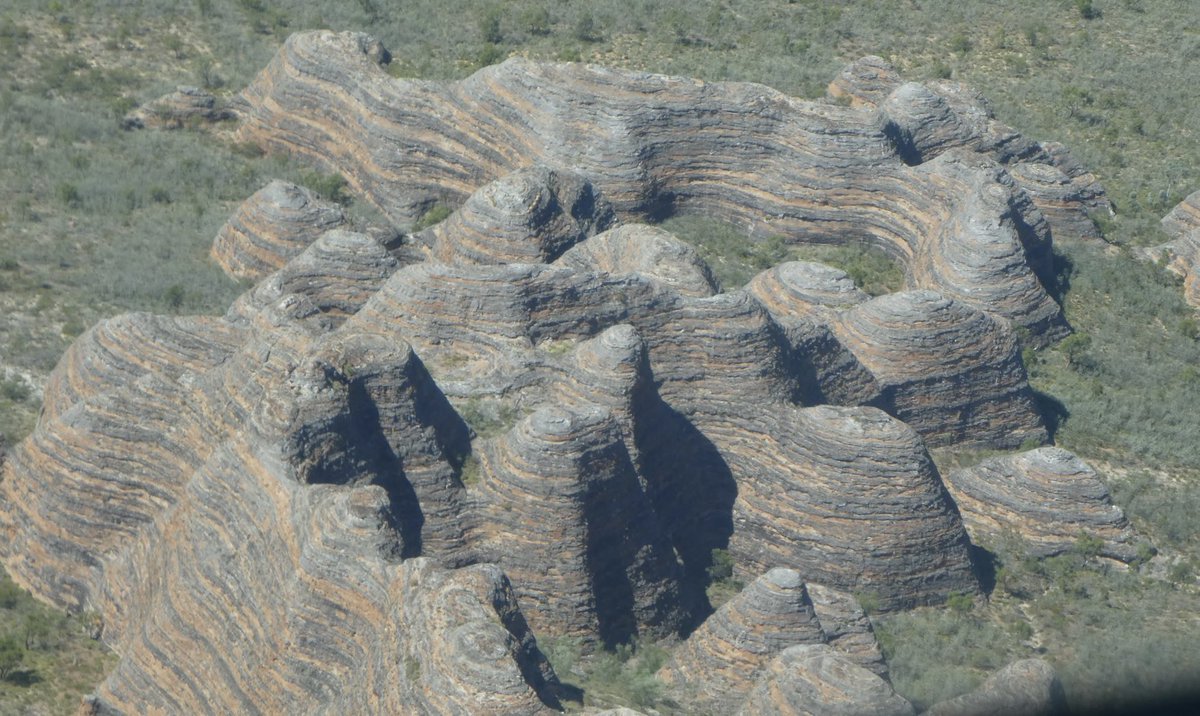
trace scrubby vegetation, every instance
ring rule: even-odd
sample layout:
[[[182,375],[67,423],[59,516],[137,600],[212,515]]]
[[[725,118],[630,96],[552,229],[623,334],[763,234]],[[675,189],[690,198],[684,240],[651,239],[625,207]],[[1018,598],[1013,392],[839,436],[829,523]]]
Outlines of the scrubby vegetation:
[[[643,644],[636,641],[609,649],[600,649],[585,655],[582,643],[577,639],[565,637],[548,640],[544,651],[563,684],[564,705],[568,711],[576,711],[583,707],[611,708],[618,706],[630,706],[641,709],[653,709],[664,715],[680,713],[679,705],[664,695],[662,683],[655,677],[655,673],[665,663],[669,653],[664,647],[652,644]]]
[[[87,615],[72,616],[56,611],[37,602],[12,582],[0,568],[0,714],[46,713],[48,708],[55,713],[74,713],[83,694],[90,692],[115,662],[115,658],[90,636],[93,624]]]
[[[945,608],[928,608],[874,619],[896,688],[921,708],[974,688],[991,673],[1015,659],[1038,656],[1049,659],[1057,666],[1072,713],[1126,712],[1138,703],[1169,697],[1194,688],[1198,660],[1193,646],[1200,635],[1200,621],[1194,617],[1195,594],[1188,574],[1150,576],[1163,568],[1163,559],[1153,559],[1148,546],[1143,563],[1128,571],[1096,556],[1096,545],[1084,536],[1068,554],[1042,559],[1027,557],[1028,550],[1015,539],[991,545],[996,586],[987,601],[950,600]]]
[[[70,341],[98,319],[124,310],[219,313],[241,289],[206,259],[211,238],[235,205],[273,177],[301,182],[334,199],[348,200],[339,178],[225,140],[222,130],[123,132],[117,122],[130,109],[185,82],[227,94],[248,82],[289,32],[307,28],[363,29],[378,35],[395,53],[393,75],[453,79],[511,55],[587,61],[722,80],[760,81],[792,94],[815,97],[844,62],[866,53],[882,55],[909,77],[963,79],[992,99],[998,118],[1035,137],[1063,141],[1105,183],[1119,215],[1096,217],[1107,245],[1060,244],[1067,316],[1081,337],[1024,357],[1058,441],[1103,469],[1118,502],[1162,552],[1135,571],[1122,574],[1085,553],[1030,562],[1016,545],[991,545],[999,564],[992,601],[882,618],[880,628],[901,692],[923,704],[960,691],[1009,658],[1043,651],[1059,667],[1076,708],[1124,688],[1151,690],[1200,671],[1193,646],[1200,634],[1193,572],[1200,552],[1195,508],[1200,508],[1200,343],[1196,317],[1162,268],[1136,261],[1129,248],[1163,241],[1157,219],[1200,183],[1200,118],[1192,90],[1200,55],[1200,25],[1191,0],[846,1],[790,0],[635,2],[564,0],[416,0],[395,13],[376,0],[340,4],[307,0],[80,0],[9,0],[0,11],[0,253],[0,431],[16,441],[33,428],[43,379]],[[74,619],[64,619],[18,595],[0,609],[0,711],[70,710],[108,664]],[[696,244],[726,288],[738,287],[763,267],[792,256],[841,266],[870,293],[893,291],[903,283],[899,268],[872,252],[853,249],[794,249],[777,240],[750,244],[737,230],[696,217],[674,217],[664,225]],[[591,657],[586,666],[561,668],[588,691],[630,704],[662,704],[650,675],[657,652],[650,648]],[[482,403],[469,418],[478,433],[490,434],[517,415]],[[51,620],[49,635],[26,642],[22,625],[36,612]],[[445,207],[432,207],[422,225],[445,218]],[[615,683],[641,684],[639,693],[616,693]],[[369,217],[369,208],[353,204],[354,216]]]

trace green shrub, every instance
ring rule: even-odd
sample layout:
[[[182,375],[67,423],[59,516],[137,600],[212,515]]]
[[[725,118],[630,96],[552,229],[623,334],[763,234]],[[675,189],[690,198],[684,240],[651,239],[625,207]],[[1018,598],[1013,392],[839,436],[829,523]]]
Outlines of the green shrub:
[[[6,680],[18,670],[26,659],[26,652],[16,640],[10,637],[0,637],[0,680]]]
[[[13,609],[20,603],[24,593],[9,577],[5,576],[0,579],[0,608],[5,609]]]
[[[339,173],[327,174],[319,172],[306,172],[299,179],[299,183],[312,190],[324,199],[344,205],[351,204],[352,196],[346,191],[348,184],[346,179]]]
[[[422,215],[413,226],[411,232],[418,232],[437,224],[449,217],[453,210],[451,207],[441,204],[435,204]]]
[[[28,399],[32,392],[24,380],[17,378],[10,378],[0,382],[0,395],[10,401],[17,402],[22,402]]]

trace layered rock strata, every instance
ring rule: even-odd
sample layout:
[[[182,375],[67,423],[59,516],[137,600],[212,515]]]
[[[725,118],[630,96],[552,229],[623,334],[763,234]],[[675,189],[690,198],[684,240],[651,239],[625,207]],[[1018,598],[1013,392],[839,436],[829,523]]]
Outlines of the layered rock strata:
[[[532,166],[504,176],[474,192],[463,205],[445,220],[416,238],[418,242],[429,246],[432,259],[444,263],[506,264],[511,263],[549,263],[578,242],[611,226],[615,219],[613,208],[599,196],[589,181],[575,173]]]
[[[975,540],[996,540],[1010,534],[1018,535],[1036,555],[1045,556],[1063,553],[1075,547],[1082,536],[1100,540],[1099,555],[1128,562],[1137,555],[1136,536],[1120,508],[1112,504],[1107,488],[1093,469],[1073,454],[1060,448],[1046,447],[1023,453],[986,459],[976,466],[951,472],[945,480],[960,510],[966,527]]]
[[[258,279],[280,268],[325,232],[343,226],[347,220],[340,206],[323,200],[307,188],[276,179],[246,200],[219,231],[211,249],[212,258],[232,277],[240,279]]]
[[[1033,142],[996,120],[987,99],[962,83],[943,80],[920,83],[906,83],[890,64],[878,57],[868,56],[851,63],[828,85],[828,96],[863,110],[879,110],[886,132],[895,140],[905,160],[913,164],[923,163],[949,150],[963,148],[987,155],[1004,165],[1013,178],[1039,208],[1057,236],[1089,239],[1100,238],[1089,212],[1113,213],[1111,206],[1097,178],[1075,161],[1061,144]]]
[[[400,262],[376,240],[365,234],[335,228],[323,234],[291,261],[265,278],[235,301],[226,314],[226,319],[231,323],[244,325],[254,320],[254,316],[286,296],[302,297],[323,316],[335,323],[339,323],[357,312],[375,293],[385,280],[401,266]]]
[[[745,698],[759,672],[771,658],[790,646],[801,644],[824,644],[825,637],[799,573],[790,569],[775,568],[760,576],[714,613],[673,652],[671,659],[659,672],[659,677],[674,691],[682,695],[701,712],[729,713]]]
[[[1038,209],[997,165],[964,171],[921,155],[922,166],[906,166],[906,146],[920,136],[963,135],[960,141],[941,144],[975,150],[983,141],[952,128],[979,120],[966,100],[945,101],[946,111],[931,115],[919,107],[923,97],[894,96],[887,109],[865,111],[797,100],[758,85],[702,82],[580,65],[536,63],[516,58],[482,70],[461,82],[445,84],[393,79],[377,64],[386,53],[367,35],[320,32],[294,35],[242,97],[240,137],[270,149],[304,155],[341,174],[397,225],[410,225],[435,203],[459,205],[492,180],[537,165],[587,176],[624,219],[691,210],[735,223],[756,237],[780,235],[797,242],[837,243],[852,239],[877,245],[903,261],[939,267],[944,249],[935,239],[974,218],[999,228],[1010,248],[1005,253],[990,245],[974,262],[973,284],[956,285],[955,295],[1028,329],[1037,341],[1053,340],[1067,331],[1059,309],[1043,290],[1030,297],[1027,287],[1037,286],[1036,266],[1048,250],[1048,228]],[[986,164],[992,155],[1011,163],[1041,154],[1007,150],[1017,138],[991,141],[992,151],[974,151],[973,165]],[[1012,293],[1020,302],[991,305],[971,298],[976,289],[991,295]],[[1009,255],[1029,253],[1035,266],[1011,265]],[[902,134],[886,129],[899,123],[903,109],[911,115]],[[998,196],[996,202],[961,201],[979,195]],[[942,280],[953,284],[958,275],[952,270]]]
[[[1,522],[8,564],[17,579],[66,607],[94,609],[104,622],[104,637],[123,657],[89,706],[101,713],[337,711],[341,712],[474,711],[539,714],[554,704],[551,672],[539,653],[505,577],[494,566],[455,570],[402,558],[428,552],[450,563],[461,542],[460,504],[454,457],[466,451],[466,431],[410,350],[397,342],[311,320],[311,304],[291,294],[256,314],[246,328],[130,318],[110,321],[76,346],[81,366],[112,365],[92,382],[65,370],[52,392],[62,392],[32,435],[5,465]],[[125,360],[99,339],[107,334],[113,345],[140,345],[150,360]],[[153,351],[138,339],[154,330]]]
[[[685,296],[698,297],[712,296],[718,292],[715,280],[709,268],[692,247],[662,229],[642,224],[630,224],[613,229],[596,236],[565,253],[556,263],[582,271],[596,271],[613,274],[637,274],[657,281]]]
[[[832,645],[841,655],[763,677],[757,703],[802,710],[804,684],[823,683],[834,703],[877,688],[854,669],[884,672],[867,620],[848,592],[871,594],[882,609],[897,609],[978,591],[962,522],[922,442],[1003,445],[1044,437],[1020,363],[1012,325],[1045,342],[1067,330],[1059,309],[1038,283],[1049,263],[1049,232],[1043,215],[1005,169],[1042,155],[1015,137],[964,133],[982,118],[965,88],[940,87],[944,114],[920,120],[922,93],[882,101],[906,122],[903,137],[882,110],[801,102],[756,85],[714,84],[583,66],[509,61],[454,84],[394,80],[379,69],[387,51],[362,34],[310,33],[294,36],[239,102],[243,138],[316,160],[401,226],[440,204],[460,207],[427,232],[346,232],[341,211],[298,188],[272,184],[241,207],[213,248],[231,274],[263,277],[220,318],[115,317],[82,335],[52,374],[38,427],[0,466],[0,556],[15,579],[64,608],[95,610],[121,660],[87,705],[93,712],[330,712],[537,713],[555,706],[555,679],[532,634],[576,638],[588,648],[685,632],[710,610],[703,591],[716,549],[728,550],[739,578],[766,575],[708,619],[678,653],[672,674],[746,694],[749,677],[792,643]],[[795,262],[766,271],[743,290],[721,293],[697,253],[658,229],[614,221],[693,210],[739,224],[755,237],[783,234],[793,241],[873,243],[903,262],[914,290],[869,300],[833,269]],[[799,575],[824,585],[807,596]]]
[[[737,713],[741,716],[752,716],[756,714],[778,714],[782,716],[912,716],[916,713],[913,705],[897,694],[888,683],[872,672],[859,666],[826,644],[792,646],[772,660]]]
[[[877,56],[865,56],[848,64],[828,86],[827,93],[832,98],[843,101],[856,108],[874,109],[883,102],[894,89],[903,83],[903,79],[893,66],[885,60]]]
[[[1047,435],[1035,406],[1015,336],[1005,325],[957,300],[929,291],[912,291],[883,296],[861,304],[839,316],[833,327],[837,338],[873,376],[881,391],[881,406],[919,431],[928,443],[935,445],[976,441],[1013,449],[1028,440],[1045,442]]]
[[[777,565],[790,565],[815,582],[852,592],[876,595],[882,609],[898,609],[939,600],[937,596],[957,591],[974,592],[978,590],[968,553],[968,541],[956,511],[919,436],[910,427],[876,409],[821,406],[803,409],[762,410],[759,421],[744,415],[737,425],[715,425],[705,431],[738,478],[729,549],[739,568],[751,573]]]
[[[808,262],[787,262],[760,273],[747,284],[746,288],[768,311],[776,323],[782,328],[797,361],[797,367],[803,376],[803,393],[805,403],[824,403],[844,405],[876,405],[882,402],[881,389],[874,376],[837,338],[832,327],[841,311],[867,301],[871,298],[858,288],[844,271],[820,264]]]
[[[827,643],[856,664],[871,671],[885,679],[889,678],[888,667],[876,637],[870,620],[862,606],[854,596],[822,585],[809,583],[807,587],[815,612],[825,634]]]
[[[481,504],[476,548],[485,560],[500,564],[516,584],[523,611],[532,626],[542,635],[578,637],[586,643],[599,638],[612,647],[635,636],[658,637],[679,632],[688,619],[681,605],[678,568],[670,546],[658,526],[611,413],[595,405],[582,408],[540,408],[480,454],[480,483],[474,497]]]

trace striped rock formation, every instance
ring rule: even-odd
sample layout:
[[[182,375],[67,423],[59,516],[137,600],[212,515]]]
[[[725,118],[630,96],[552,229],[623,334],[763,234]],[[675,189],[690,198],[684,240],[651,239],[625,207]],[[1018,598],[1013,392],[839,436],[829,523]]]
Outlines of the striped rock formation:
[[[858,288],[845,272],[822,264],[806,262],[787,262],[760,273],[747,284],[746,288],[768,311],[774,320],[783,330],[802,376],[803,402],[845,405],[879,405],[882,401],[881,389],[874,376],[835,336],[832,326],[841,311],[867,301],[871,298]]]
[[[288,295],[303,296],[322,314],[337,323],[356,313],[377,290],[383,282],[400,267],[400,262],[380,244],[368,235],[335,228],[323,234],[296,257],[258,283],[255,287],[238,298],[230,308],[225,318],[231,323],[244,324],[253,320],[253,316]]]
[[[1093,469],[1073,454],[1060,448],[1046,447],[1019,454],[990,458],[973,467],[954,471],[947,476],[946,483],[958,506],[968,531],[976,541],[1002,538],[1007,534],[1015,534],[1027,543],[1032,554],[1046,556],[1062,553],[1074,547],[1082,535],[1101,540],[1099,555],[1128,562],[1136,558],[1137,552],[1136,536],[1120,508],[1112,504],[1107,488]]]
[[[873,109],[880,105],[894,89],[904,82],[902,77],[889,63],[877,56],[865,56],[848,64],[828,86],[827,93],[831,98],[847,102],[851,107]]]
[[[486,561],[498,563],[515,582],[525,617],[540,635],[580,637],[585,644],[598,638],[612,647],[635,636],[658,637],[679,632],[689,617],[681,605],[678,565],[658,525],[612,415],[595,405],[577,408],[545,407],[536,411],[480,454],[481,483],[473,493],[479,505],[479,536],[474,546]]]
[[[872,672],[859,666],[829,646],[821,644],[792,646],[771,661],[738,711],[738,716],[752,716],[756,714],[778,714],[782,716],[912,716],[916,713],[913,705],[897,694],[887,682]]]
[[[753,684],[756,676],[771,658],[788,647],[799,644],[824,644],[825,637],[799,573],[791,569],[775,568],[763,574],[713,614],[673,652],[670,660],[659,672],[659,677],[675,693],[686,699],[692,707],[702,712],[729,713],[743,700]]]
[[[556,705],[552,674],[537,648],[506,577],[494,565],[447,569],[463,560],[462,489],[455,466],[467,449],[467,430],[403,342],[313,319],[314,306],[326,299],[317,290],[311,300],[291,294],[253,314],[242,328],[221,321],[120,317],[93,329],[64,359],[51,390],[55,399],[34,433],[4,465],[1,529],[5,561],[15,577],[65,608],[96,610],[104,624],[104,637],[123,657],[85,707],[94,713],[193,712],[453,712],[541,713]],[[437,555],[442,565],[410,558],[419,554]]]
[[[502,177],[473,193],[463,205],[446,219],[417,238],[418,242],[429,245],[432,258],[442,263],[493,264],[522,263],[549,263],[578,242],[611,226],[615,218],[612,207],[596,193],[590,182],[575,173],[532,166]]]
[[[823,585],[808,584],[808,593],[829,645],[856,664],[873,672],[885,679],[889,678],[888,668],[869,618],[859,602],[853,595],[835,590]]]
[[[737,499],[733,506],[733,529],[728,548],[741,572],[753,573],[777,564],[794,567],[811,580],[843,591],[875,594],[882,609],[897,609],[939,601],[953,591],[977,592],[979,588],[969,559],[967,535],[919,436],[910,427],[874,408],[820,406],[802,409],[761,407],[759,420],[745,413],[736,423],[701,424],[737,478]]]
[[[685,296],[700,297],[713,296],[718,290],[710,269],[693,248],[662,229],[642,224],[629,224],[602,233],[566,252],[556,263],[579,270],[619,274],[635,273],[657,281]]]
[[[943,80],[921,83],[906,83],[892,67],[879,57],[867,56],[849,64],[827,88],[828,96],[858,109],[881,111],[886,132],[893,137],[906,161],[916,165],[954,148],[965,148],[988,155],[1005,166],[1019,186],[1030,196],[1058,237],[1096,239],[1100,236],[1088,213],[1095,211],[1112,214],[1112,208],[1098,179],[1075,161],[1061,144],[1032,142],[996,120],[987,99],[962,83]]]
[[[211,256],[231,277],[239,279],[258,279],[280,268],[326,231],[343,226],[347,221],[341,208],[336,204],[322,200],[310,189],[276,179],[246,200],[219,231],[212,245]]]
[[[1001,323],[959,301],[931,291],[909,291],[879,297],[839,315],[833,329],[839,341],[862,363],[882,389],[882,407],[914,427],[932,445],[979,442],[1012,449],[1027,440],[1046,441],[1046,431],[1038,415],[1014,334]]]
[[[895,95],[886,109],[861,110],[793,99],[760,85],[704,82],[582,65],[539,63],[514,58],[455,83],[395,80],[378,63],[385,54],[371,37],[350,33],[315,32],[293,35],[262,74],[241,94],[239,138],[273,150],[305,156],[344,175],[352,186],[398,225],[409,225],[436,203],[458,206],[491,181],[536,165],[587,176],[623,220],[692,210],[742,226],[753,238],[781,235],[794,242],[837,243],[852,239],[877,245],[899,259],[923,267],[913,287],[926,286],[930,271],[967,301],[1029,330],[1036,341],[1052,341],[1068,331],[1060,311],[1044,290],[1033,291],[1048,255],[1049,229],[1040,212],[993,158],[1010,162],[1042,157],[1031,142],[1029,152],[1008,151],[1018,138],[975,137],[978,110],[955,94],[940,114],[924,111],[922,96]],[[939,273],[946,244],[937,237],[970,223],[970,217],[993,229],[974,262],[952,261]],[[907,137],[942,136],[948,132],[959,139],[936,146],[972,154],[971,164],[929,161],[911,168],[905,162]],[[1012,294],[1013,301],[994,305],[971,298],[977,290],[988,296]],[[1012,256],[1030,255],[1030,264],[1013,265]]]
[[[1153,260],[1163,262],[1170,271],[1183,279],[1184,298],[1193,306],[1200,307],[1200,190],[1186,198],[1162,219],[1162,228],[1175,240],[1147,250],[1146,254]]]
[[[752,699],[800,710],[799,689],[819,678],[836,701],[877,688],[845,663],[886,674],[863,610],[847,593],[868,593],[890,610],[978,591],[962,523],[923,442],[1004,445],[1044,436],[1017,353],[1014,326],[1045,342],[1068,330],[1057,305],[1040,286],[1049,264],[1049,230],[1039,209],[1006,169],[1026,160],[1017,138],[984,142],[960,130],[982,120],[965,89],[941,87],[945,127],[906,123],[908,141],[932,156],[911,167],[883,109],[802,102],[756,85],[701,82],[582,66],[512,60],[454,84],[395,80],[378,68],[387,51],[362,34],[306,33],[292,37],[238,103],[242,137],[338,171],[398,227],[439,203],[459,208],[427,232],[347,232],[340,210],[295,187],[273,183],[241,207],[213,246],[231,274],[261,277],[222,317],[117,316],[82,334],[50,377],[39,425],[0,465],[0,558],[15,579],[64,609],[96,611],[121,661],[84,707],[92,713],[538,713],[556,707],[556,680],[533,635],[577,637],[587,648],[684,633],[711,610],[703,591],[716,548],[729,551],[741,579],[774,570],[709,619],[679,651],[674,674],[706,669],[745,695],[753,683],[729,664],[771,670]],[[697,253],[657,228],[612,223],[693,210],[742,225],[753,237],[783,234],[793,241],[873,243],[905,263],[911,291],[868,300],[834,269],[796,262],[765,271],[745,289],[721,294]],[[846,659],[789,660],[786,675],[770,664],[791,642],[834,646]],[[808,596],[796,573],[821,584]],[[899,118],[901,98],[884,98]]]

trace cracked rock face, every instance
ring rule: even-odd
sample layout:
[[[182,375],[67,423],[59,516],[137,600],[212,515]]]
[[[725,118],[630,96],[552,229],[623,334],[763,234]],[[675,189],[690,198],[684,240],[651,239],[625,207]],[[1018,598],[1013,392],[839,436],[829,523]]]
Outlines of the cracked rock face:
[[[259,279],[222,317],[116,316],[82,334],[50,377],[39,425],[0,465],[0,558],[16,580],[64,609],[96,611],[120,662],[84,707],[94,713],[541,713],[557,707],[557,682],[536,638],[576,638],[584,648],[690,634],[665,672],[726,710],[832,713],[842,706],[908,714],[879,677],[887,671],[854,592],[870,594],[882,609],[901,609],[978,591],[962,520],[926,450],[926,443],[1003,446],[1045,437],[1020,361],[1013,329],[1046,343],[1069,330],[1041,283],[1051,241],[1045,216],[1009,170],[1032,160],[1084,177],[1061,156],[1003,131],[965,87],[935,84],[897,96],[885,68],[869,61],[842,84],[860,109],[799,101],[758,85],[703,82],[584,66],[511,60],[454,83],[395,80],[379,69],[388,52],[361,33],[296,34],[237,102],[242,139],[320,161],[402,228],[439,203],[458,209],[420,233],[348,231],[341,211],[295,186],[274,182],[242,205],[214,243],[213,255],[231,274]],[[637,219],[690,209],[742,226],[752,238],[781,234],[791,241],[870,242],[905,263],[910,290],[871,299],[833,268],[795,262],[767,269],[743,290],[721,293],[695,249]],[[713,614],[704,590],[715,549],[726,550],[749,588]],[[1027,520],[1003,495],[963,513]],[[921,159],[912,166],[883,112],[885,106]],[[1031,468],[1027,492],[1050,495],[1056,482]]]

